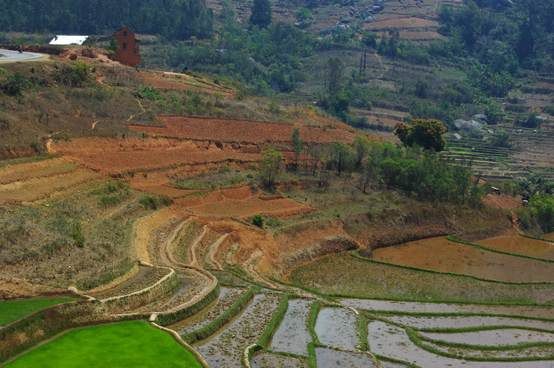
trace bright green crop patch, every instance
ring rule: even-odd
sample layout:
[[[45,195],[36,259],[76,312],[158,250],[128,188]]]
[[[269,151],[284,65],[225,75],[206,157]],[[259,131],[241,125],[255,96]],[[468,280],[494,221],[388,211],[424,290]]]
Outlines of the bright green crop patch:
[[[45,297],[43,298],[20,299],[12,300],[0,301],[0,326],[5,325],[20,319],[37,311],[47,308],[51,306],[68,302],[74,300],[72,297]]]
[[[105,367],[116,368],[138,367],[145,368],[191,368],[202,367],[191,352],[182,347],[169,334],[154,327],[143,321],[126,322],[102,325],[73,330],[50,342],[26,353],[14,361],[6,365],[6,368],[29,368],[33,367],[50,368]]]

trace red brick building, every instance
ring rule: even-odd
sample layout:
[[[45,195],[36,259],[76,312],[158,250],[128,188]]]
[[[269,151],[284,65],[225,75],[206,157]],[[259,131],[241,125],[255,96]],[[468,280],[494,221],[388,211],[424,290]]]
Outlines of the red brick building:
[[[118,31],[114,35],[116,46],[116,51],[115,60],[116,60],[123,64],[134,67],[139,65],[141,61],[140,53],[139,44],[134,33],[127,27],[124,27]]]

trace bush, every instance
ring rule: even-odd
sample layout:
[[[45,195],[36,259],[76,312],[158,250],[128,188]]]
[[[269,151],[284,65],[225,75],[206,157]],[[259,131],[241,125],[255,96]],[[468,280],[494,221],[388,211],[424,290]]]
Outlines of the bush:
[[[146,209],[152,210],[156,210],[159,208],[170,205],[172,201],[169,197],[163,196],[158,196],[144,195],[146,196],[142,196],[139,200],[139,203]]]
[[[264,226],[264,218],[260,215],[255,215],[252,219],[252,224],[260,228],[263,228]]]
[[[24,91],[25,90],[31,87],[31,82],[26,78],[22,75],[16,72],[15,74],[8,76],[4,82],[0,84],[0,89],[6,94],[12,96],[21,96]]]
[[[71,87],[79,87],[83,86],[86,82],[90,80],[92,71],[90,67],[85,63],[79,61],[69,65],[65,64],[58,68],[54,75],[54,79],[58,82],[66,86]]]
[[[542,232],[547,233],[554,231],[554,195],[534,195],[531,199],[527,208],[520,210],[519,217],[521,224],[527,229],[531,229],[538,227]]]

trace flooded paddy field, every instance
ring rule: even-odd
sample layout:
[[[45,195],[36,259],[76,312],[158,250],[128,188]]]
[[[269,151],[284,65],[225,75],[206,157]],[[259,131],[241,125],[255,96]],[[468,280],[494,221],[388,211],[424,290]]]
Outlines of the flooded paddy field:
[[[356,316],[351,310],[339,308],[323,308],[319,313],[315,327],[315,331],[321,343],[326,346],[349,351],[355,351],[358,344],[358,339],[356,331]]]
[[[194,345],[198,352],[203,355],[209,364],[214,367],[241,367],[241,361],[245,349],[250,345],[256,342],[263,332],[264,328],[271,318],[273,313],[277,307],[279,300],[278,295],[267,293],[257,294],[243,312],[235,319],[224,327],[215,335]]]
[[[272,351],[282,352],[304,356],[308,355],[307,345],[311,342],[311,337],[307,327],[307,321],[312,301],[304,299],[293,299],[288,301],[288,309],[279,327],[273,337],[270,347]]]

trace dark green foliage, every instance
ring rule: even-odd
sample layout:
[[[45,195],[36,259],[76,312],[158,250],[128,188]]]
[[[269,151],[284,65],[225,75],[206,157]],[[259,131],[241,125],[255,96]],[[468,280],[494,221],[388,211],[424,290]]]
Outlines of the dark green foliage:
[[[252,13],[250,19],[250,23],[255,26],[262,28],[268,27],[271,23],[272,16],[271,5],[269,0],[254,0],[252,7]]]
[[[91,79],[91,69],[89,65],[83,62],[76,62],[70,65],[64,64],[58,66],[56,71],[54,75],[55,80],[65,86],[72,87],[82,87],[85,83]]]
[[[254,27],[249,30],[245,29],[232,18],[225,23],[218,39],[212,42],[191,46],[187,44],[180,44],[169,52],[168,65],[182,70],[189,69],[210,73],[216,73],[237,79],[250,87],[258,94],[266,94],[272,90],[280,92],[288,92],[294,89],[299,82],[303,81],[304,77],[300,71],[300,63],[302,58],[312,54],[314,41],[312,36],[291,25],[278,23],[262,29]]]
[[[523,127],[528,128],[537,128],[541,125],[541,121],[536,113],[531,113],[525,118],[521,118],[517,119],[516,124]]]
[[[499,2],[475,1],[471,0],[466,2],[464,6],[458,8],[444,7],[441,12],[440,17],[443,33],[449,35],[453,40],[452,44],[454,53],[460,55],[470,55],[476,57],[491,70],[492,74],[503,73],[515,73],[519,66],[529,67],[539,70],[546,70],[552,67],[554,42],[552,35],[554,28],[552,20],[554,16],[554,1],[517,0],[510,2],[506,2],[499,6]]]
[[[130,196],[130,190],[128,184],[122,181],[112,181],[107,183],[99,189],[93,192],[99,197],[99,204],[104,207],[108,207],[116,205],[120,203],[126,199]]]
[[[356,162],[356,155],[354,151],[351,146],[341,143],[334,143],[331,149],[329,163],[328,161],[329,168],[336,170],[338,176],[340,176],[344,172],[353,170]]]
[[[442,122],[435,120],[416,119],[409,125],[404,124],[402,123],[397,126],[395,130],[395,135],[401,140],[404,145],[409,146],[417,145],[426,149],[438,152],[444,150],[445,142],[443,135],[447,132],[447,128]]]
[[[363,192],[369,186],[384,186],[390,189],[400,190],[421,200],[441,202],[447,202],[479,206],[483,193],[480,187],[472,181],[471,172],[468,168],[450,165],[435,153],[431,151],[425,151],[420,148],[403,148],[388,144],[373,144],[370,149],[366,160],[362,166],[362,173],[361,182]]]
[[[260,215],[255,215],[252,219],[252,224],[260,228],[263,228],[264,226],[264,218]]]
[[[502,109],[501,105],[495,102],[491,102],[486,106],[485,110],[485,114],[487,117],[487,122],[490,124],[497,124],[501,122],[505,117],[505,115]]]
[[[128,26],[140,33],[157,34],[170,38],[185,39],[192,36],[207,37],[212,34],[212,13],[203,0],[136,0],[132,1],[126,0],[119,1],[105,0],[11,0],[1,2],[0,27],[3,31],[18,31],[34,33],[51,32],[73,34],[99,34],[112,32],[124,25]]]
[[[538,227],[543,233],[554,232],[554,195],[539,194],[532,197],[527,207],[520,210],[518,213],[519,220],[526,229],[533,229]]]
[[[32,83],[26,78],[22,75],[18,73],[10,75],[4,81],[0,82],[0,90],[4,93],[11,96],[21,96],[24,91],[25,90],[31,87]]]
[[[491,137],[490,140],[490,144],[493,146],[503,148],[509,148],[511,147],[510,138],[509,134],[506,131],[502,130],[498,130],[500,131],[496,131]]]
[[[172,200],[168,197],[162,196],[158,196],[144,195],[139,199],[139,203],[146,209],[155,210],[161,207],[167,206],[171,204]]]

